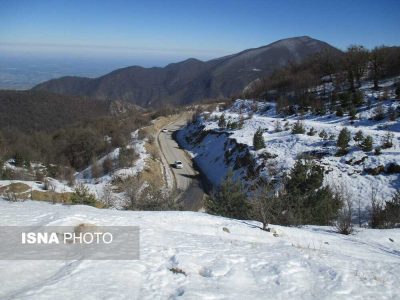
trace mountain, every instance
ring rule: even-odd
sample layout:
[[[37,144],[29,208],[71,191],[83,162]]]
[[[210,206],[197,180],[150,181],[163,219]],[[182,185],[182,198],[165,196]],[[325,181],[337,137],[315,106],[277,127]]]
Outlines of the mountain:
[[[33,90],[45,90],[66,95],[87,96],[103,100],[122,100],[134,103],[141,106],[155,106],[161,103],[180,104],[185,104],[206,98],[227,97],[241,93],[246,86],[256,79],[270,74],[275,70],[284,66],[290,62],[300,62],[309,56],[325,50],[340,52],[339,50],[324,42],[305,36],[280,40],[266,46],[246,50],[239,53],[204,62],[193,58],[177,63],[170,64],[163,68],[158,67],[146,68],[135,66],[119,69],[103,76],[94,79],[78,77],[64,77],[48,81],[35,86]]]

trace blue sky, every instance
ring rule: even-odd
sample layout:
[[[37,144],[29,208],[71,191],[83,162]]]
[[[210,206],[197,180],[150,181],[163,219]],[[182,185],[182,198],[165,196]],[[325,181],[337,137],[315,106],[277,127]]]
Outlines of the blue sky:
[[[362,44],[370,48],[377,45],[400,45],[400,0],[363,1],[359,0],[319,1],[272,1],[210,0],[162,1],[82,0],[78,1],[36,0],[25,1],[15,0],[0,0],[0,50],[11,55],[73,56],[112,59],[133,59],[149,62],[153,61],[155,65],[190,57],[205,59],[216,57],[267,44],[282,38],[306,35],[322,40],[342,49],[351,44]]]

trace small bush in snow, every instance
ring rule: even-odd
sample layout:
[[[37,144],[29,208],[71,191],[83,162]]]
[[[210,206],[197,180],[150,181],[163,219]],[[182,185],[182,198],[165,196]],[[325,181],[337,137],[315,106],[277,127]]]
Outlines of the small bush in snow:
[[[344,128],[340,131],[337,142],[337,146],[339,149],[337,153],[339,155],[343,155],[347,153],[348,151],[349,144],[351,137],[349,130],[346,128]]]
[[[303,134],[305,133],[305,129],[303,124],[299,119],[292,127],[292,134]]]
[[[395,107],[390,106],[388,110],[388,116],[390,121],[396,121],[397,117],[397,113],[395,109],[393,108]]]
[[[363,141],[364,140],[364,136],[362,131],[360,129],[355,135],[353,139],[355,141],[359,143]]]
[[[343,117],[344,113],[343,114],[343,110],[340,106],[339,108],[337,108],[336,112],[336,116],[341,117]]]
[[[92,194],[90,192],[88,188],[82,184],[80,183],[75,187],[74,192],[71,196],[71,200],[72,204],[82,204],[86,205],[95,206],[97,201],[96,202],[96,197]]]
[[[393,146],[393,142],[394,134],[391,132],[387,132],[384,137],[382,141],[382,148],[384,149],[391,148]]]
[[[376,121],[380,121],[384,119],[385,117],[385,110],[381,102],[374,110],[373,113],[373,119]]]
[[[277,119],[274,123],[274,131],[277,132],[281,132],[282,130],[282,126],[280,121],[278,120]]]
[[[349,112],[350,120],[356,120],[357,118],[357,112],[355,108],[353,107],[351,108],[350,108]]]
[[[94,178],[98,178],[102,176],[103,174],[103,172],[102,165],[99,165],[96,160],[93,160],[92,163],[91,172],[92,170],[92,177]]]
[[[400,225],[400,190],[397,190],[390,201],[386,201],[385,208],[386,216],[388,225],[386,226],[391,227],[395,227]]]
[[[108,158],[105,158],[102,164],[103,170],[105,174],[109,174],[113,169],[113,161],[110,157],[106,157]]]
[[[218,126],[221,128],[226,128],[227,122],[226,124],[225,116],[226,115],[222,114],[221,115],[219,118],[218,122]]]
[[[323,139],[323,140],[327,140],[328,139],[328,135],[325,130],[323,130],[319,133],[319,137]]]
[[[336,224],[336,228],[338,232],[338,233],[342,234],[347,235],[351,234],[353,231],[352,219],[353,207],[351,199],[345,195],[341,194],[340,194],[336,196],[340,197],[343,205],[343,206],[339,212],[338,217]]]
[[[376,147],[374,151],[375,156],[376,155],[380,155],[382,152],[381,151],[381,147]]]
[[[312,126],[309,131],[308,130],[307,135],[312,136],[314,136],[317,132]]]
[[[259,150],[265,148],[265,142],[263,136],[263,132],[261,128],[258,128],[253,137],[253,145],[255,149],[255,150]]]
[[[361,106],[362,105],[364,101],[363,97],[363,93],[360,91],[355,91],[357,92],[353,93],[352,98],[352,103],[357,107]]]

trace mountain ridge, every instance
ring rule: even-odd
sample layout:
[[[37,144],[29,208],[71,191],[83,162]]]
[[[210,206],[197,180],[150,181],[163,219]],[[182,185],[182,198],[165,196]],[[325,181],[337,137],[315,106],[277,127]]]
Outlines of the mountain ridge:
[[[183,61],[169,64],[164,67],[156,67],[146,68],[136,65],[115,70],[98,78],[92,78],[68,76],[50,80],[35,86],[32,90],[45,90],[56,93],[77,96],[87,96],[103,100],[118,100],[127,101],[142,106],[156,106],[164,104],[188,104],[206,98],[230,97],[241,93],[247,85],[258,78],[269,75],[275,70],[284,66],[291,62],[300,62],[311,55],[324,50],[333,51],[339,53],[338,49],[322,41],[306,36],[301,36],[279,40],[270,44],[255,48],[246,49],[237,53],[205,61],[194,58],[189,58]]]

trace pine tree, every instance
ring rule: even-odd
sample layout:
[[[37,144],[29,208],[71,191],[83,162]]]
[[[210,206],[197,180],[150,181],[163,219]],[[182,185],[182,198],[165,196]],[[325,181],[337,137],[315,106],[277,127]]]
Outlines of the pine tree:
[[[255,150],[259,150],[265,148],[265,142],[263,136],[263,132],[261,128],[258,128],[253,137],[253,145],[255,149]]]
[[[249,209],[250,207],[247,201],[246,195],[242,185],[240,182],[233,179],[233,174],[232,170],[229,170],[227,175],[212,197],[205,202],[206,210],[210,213],[227,217],[231,218],[242,219],[247,218]]]
[[[81,204],[95,206],[97,201],[94,195],[90,193],[89,188],[83,185],[84,184],[80,184],[74,189],[74,193],[71,196],[71,200],[72,204]]]
[[[337,142],[337,147],[339,148],[338,155],[343,155],[347,153],[348,151],[349,143],[351,138],[350,133],[347,128],[344,128],[340,131]]]
[[[373,138],[370,136],[368,136],[364,138],[360,146],[363,151],[366,152],[372,151],[373,147]]]
[[[352,103],[357,107],[361,106],[362,105],[364,101],[363,97],[363,93],[360,91],[355,91],[357,92],[353,93],[352,98]]]
[[[353,140],[359,143],[363,141],[364,139],[363,133],[360,129],[355,135],[353,139],[355,139]]]
[[[356,116],[357,112],[356,109],[353,107],[351,107],[349,111],[349,115],[351,120],[354,120],[358,117]]]
[[[305,132],[305,130],[303,124],[299,119],[293,126],[292,129],[292,134],[304,134]]]
[[[226,124],[225,116],[226,115],[222,114],[221,115],[219,118],[218,122],[218,126],[221,128],[226,128],[227,122]]]

